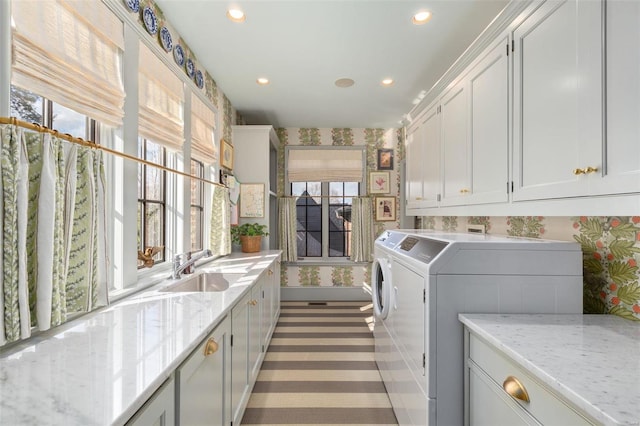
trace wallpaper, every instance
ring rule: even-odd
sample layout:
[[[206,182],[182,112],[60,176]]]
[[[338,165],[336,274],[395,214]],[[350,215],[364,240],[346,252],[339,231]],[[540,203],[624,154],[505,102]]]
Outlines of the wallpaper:
[[[374,231],[376,236],[386,229],[396,229],[400,226],[398,221],[400,205],[397,198],[399,194],[400,182],[400,176],[398,172],[398,166],[404,155],[401,129],[395,129],[336,128],[281,128],[276,131],[281,143],[278,155],[278,165],[284,164],[284,146],[289,145],[328,146],[366,146],[366,151],[367,189],[369,172],[378,170],[378,149],[393,149],[393,168],[390,172],[390,193],[380,195],[396,197],[396,221],[374,222]],[[370,282],[370,265],[338,266],[287,266],[283,264],[281,275],[281,286],[286,287],[306,286],[325,287],[359,287],[364,282]],[[277,192],[279,196],[284,195],[284,167],[278,167],[278,183]]]
[[[583,253],[583,276],[584,284],[583,301],[585,313],[606,313],[618,315],[628,319],[640,321],[640,269],[637,265],[640,261],[640,216],[624,217],[583,216],[579,217],[510,216],[504,217],[453,217],[449,216],[417,218],[416,228],[465,232],[467,224],[484,224],[486,233],[570,241],[575,241],[581,245]]]

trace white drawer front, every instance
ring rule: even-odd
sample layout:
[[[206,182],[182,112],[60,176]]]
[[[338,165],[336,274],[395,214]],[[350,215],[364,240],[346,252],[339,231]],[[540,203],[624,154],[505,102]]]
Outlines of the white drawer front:
[[[472,334],[470,334],[470,358],[494,383],[504,395],[509,395],[502,388],[505,380],[510,376],[515,377],[526,390],[528,394],[530,403],[508,396],[541,423],[545,425],[557,425],[568,426],[589,425],[593,424],[576,411],[556,394],[535,379],[521,367],[517,365],[505,356]],[[470,413],[472,419],[474,414]]]

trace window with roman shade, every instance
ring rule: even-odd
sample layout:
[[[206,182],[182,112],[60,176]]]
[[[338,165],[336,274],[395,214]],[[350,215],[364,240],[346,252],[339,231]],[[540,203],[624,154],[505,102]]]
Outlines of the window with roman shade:
[[[179,77],[172,72],[155,54],[152,50],[141,41],[139,55],[139,135],[144,138],[161,144],[172,151],[181,151],[184,139],[184,124],[183,120],[184,94],[183,84]]]
[[[12,61],[12,84],[30,91],[110,126],[118,127],[122,123],[124,99],[125,95],[122,80],[123,23],[100,1],[64,0],[36,1],[13,0],[11,5],[13,22],[12,41],[13,52]]]
[[[215,126],[215,113],[202,101],[194,94],[191,95],[191,149],[192,157],[206,164],[213,164],[217,159],[214,136]]]
[[[313,148],[311,149],[289,149],[287,161],[287,176],[289,182],[361,182],[363,178],[363,151],[359,149]]]

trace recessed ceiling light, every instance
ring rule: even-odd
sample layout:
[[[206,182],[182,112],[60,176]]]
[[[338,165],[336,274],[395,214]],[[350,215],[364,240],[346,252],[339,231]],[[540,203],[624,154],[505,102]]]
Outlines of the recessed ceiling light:
[[[334,84],[338,87],[345,88],[349,87],[354,85],[354,80],[349,78],[339,78],[341,79],[337,79]]]
[[[420,25],[424,24],[430,20],[433,14],[429,11],[421,11],[417,13],[412,17],[412,23],[415,25]]]
[[[255,81],[257,81],[257,84],[262,85],[267,85],[269,84],[269,80],[266,78],[259,78]]]
[[[384,86],[392,86],[394,84],[394,80],[390,78],[386,78],[382,80],[381,83]]]
[[[227,16],[231,21],[240,23],[245,21],[246,17],[243,11],[237,8],[232,8],[227,11]]]

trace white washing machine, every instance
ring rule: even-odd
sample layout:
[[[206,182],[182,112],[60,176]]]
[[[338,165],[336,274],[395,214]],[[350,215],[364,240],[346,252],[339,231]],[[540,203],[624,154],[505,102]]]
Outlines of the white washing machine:
[[[385,383],[390,383],[390,378],[387,373],[391,370],[387,368],[389,353],[392,348],[389,331],[385,322],[391,320],[389,316],[393,302],[392,293],[391,261],[393,254],[393,250],[398,243],[405,237],[402,234],[395,233],[391,234],[384,234],[377,239],[374,249],[374,259],[372,267],[371,288],[372,300],[374,316],[374,325],[375,359],[382,377]]]
[[[582,252],[578,243],[489,235],[446,233],[421,230],[384,231],[376,240],[374,253],[375,257],[372,284],[375,318],[374,335],[376,360],[400,425],[455,426],[464,423],[463,354],[463,329],[457,318],[457,313],[582,313]]]

